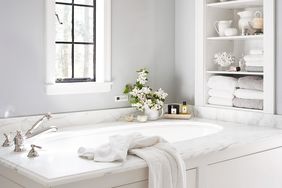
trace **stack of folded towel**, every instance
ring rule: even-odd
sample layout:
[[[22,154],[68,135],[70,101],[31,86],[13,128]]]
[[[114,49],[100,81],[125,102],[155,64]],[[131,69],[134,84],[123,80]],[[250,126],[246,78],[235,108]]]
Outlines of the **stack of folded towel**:
[[[233,77],[223,76],[213,76],[209,78],[208,83],[209,90],[208,93],[209,96],[208,103],[213,105],[217,105],[228,106],[232,107],[233,105],[234,92],[237,86],[238,81],[239,80]]]
[[[253,72],[263,72],[263,51],[261,50],[251,50],[249,55],[244,56],[244,59],[246,63],[246,71]]]
[[[233,100],[233,105],[236,107],[262,110],[263,108],[263,78],[258,76],[247,76],[238,79],[238,88],[234,93],[235,97]]]

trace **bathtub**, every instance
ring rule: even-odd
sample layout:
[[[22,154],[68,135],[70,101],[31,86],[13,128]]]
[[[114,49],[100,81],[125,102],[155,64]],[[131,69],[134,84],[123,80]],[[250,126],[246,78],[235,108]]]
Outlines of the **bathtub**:
[[[83,128],[79,127],[69,128],[55,133],[42,135],[38,137],[28,140],[29,143],[36,143],[43,147],[45,146],[48,151],[57,150],[64,147],[64,151],[68,150],[70,151],[76,150],[79,146],[90,147],[96,147],[100,145],[105,144],[110,136],[115,135],[127,135],[133,133],[140,133],[145,136],[159,136],[171,143],[179,142],[193,139],[206,136],[212,134],[214,134],[222,130],[222,127],[218,125],[209,123],[188,121],[155,121],[157,122],[139,123],[121,123],[113,125],[105,125],[105,127],[96,127],[88,126]]]

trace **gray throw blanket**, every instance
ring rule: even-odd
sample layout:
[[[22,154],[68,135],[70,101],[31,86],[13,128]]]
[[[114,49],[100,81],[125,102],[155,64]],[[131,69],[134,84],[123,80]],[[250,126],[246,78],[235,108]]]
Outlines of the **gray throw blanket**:
[[[235,98],[233,100],[233,106],[241,108],[246,108],[250,109],[263,110],[263,100],[246,99],[245,99]]]

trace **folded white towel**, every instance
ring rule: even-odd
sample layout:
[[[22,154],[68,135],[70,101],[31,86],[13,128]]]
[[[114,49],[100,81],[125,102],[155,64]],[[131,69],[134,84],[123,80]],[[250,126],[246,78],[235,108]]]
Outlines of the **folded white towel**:
[[[246,61],[245,64],[246,62],[246,66],[264,66],[264,62],[262,60],[260,61]]]
[[[264,97],[263,92],[263,91],[254,90],[244,89],[237,89],[234,93],[234,94],[237,98],[246,99],[250,99],[263,100]]]
[[[244,60],[247,61],[263,61],[264,57],[263,55],[246,55],[245,57],[244,55]]]
[[[153,136],[147,137],[137,133],[132,134],[123,136],[119,135],[111,136],[109,139],[109,143],[103,145],[95,149],[80,147],[78,151],[78,154],[80,157],[96,161],[105,162],[121,161],[125,161],[128,153],[136,155],[146,161],[148,165],[149,169],[149,188],[186,188],[186,171],[185,164],[181,157],[178,153],[175,148],[174,148],[162,138],[157,136]]]
[[[241,89],[245,89],[258,90],[263,91],[263,78],[259,76],[244,76],[246,77],[242,77],[238,79],[238,87]]]
[[[218,97],[222,98],[233,99],[234,97],[233,92],[226,91],[217,89],[211,89],[208,91],[208,95],[212,97]]]
[[[232,92],[236,89],[237,85],[237,81],[239,80],[233,77],[223,76],[213,76],[209,78],[208,82],[208,86],[209,88],[222,90]]]
[[[231,107],[233,106],[233,99],[222,98],[218,97],[211,97],[208,99],[208,103],[214,105],[228,106]]]

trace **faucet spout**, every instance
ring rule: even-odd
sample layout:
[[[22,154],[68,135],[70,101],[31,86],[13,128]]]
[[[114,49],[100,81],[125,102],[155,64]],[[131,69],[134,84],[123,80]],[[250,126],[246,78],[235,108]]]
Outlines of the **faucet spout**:
[[[37,128],[43,123],[45,119],[49,120],[52,116],[51,117],[51,113],[46,113],[48,114],[44,114],[44,116],[39,119],[25,134],[26,139],[27,138],[30,138],[34,136],[42,133],[45,132],[57,131],[57,128],[53,126],[51,127],[41,129],[43,130],[36,131]]]

